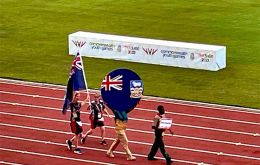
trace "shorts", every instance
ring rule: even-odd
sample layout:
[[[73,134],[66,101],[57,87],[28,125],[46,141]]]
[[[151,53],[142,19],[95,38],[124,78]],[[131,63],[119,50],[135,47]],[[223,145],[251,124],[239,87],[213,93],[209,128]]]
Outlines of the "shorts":
[[[77,135],[81,133],[82,133],[83,129],[81,125],[80,125],[75,121],[71,121],[71,123],[70,124],[72,133],[76,134]]]
[[[91,129],[95,129],[96,127],[100,127],[104,126],[104,122],[102,121],[100,121],[96,120],[98,121],[91,120]]]
[[[103,120],[94,120],[92,117],[92,115],[89,115],[89,119],[91,124],[91,129],[95,129],[96,127],[100,127],[104,126],[104,117]]]

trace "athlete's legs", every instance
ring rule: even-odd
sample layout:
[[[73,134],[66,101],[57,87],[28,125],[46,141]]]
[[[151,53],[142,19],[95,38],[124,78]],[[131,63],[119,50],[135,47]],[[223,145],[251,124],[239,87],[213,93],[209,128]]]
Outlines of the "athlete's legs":
[[[100,127],[101,135],[101,141],[105,140],[105,127],[103,126]]]
[[[113,152],[117,147],[119,145],[120,141],[117,137],[111,145],[107,152],[107,156],[110,157],[114,157]]]

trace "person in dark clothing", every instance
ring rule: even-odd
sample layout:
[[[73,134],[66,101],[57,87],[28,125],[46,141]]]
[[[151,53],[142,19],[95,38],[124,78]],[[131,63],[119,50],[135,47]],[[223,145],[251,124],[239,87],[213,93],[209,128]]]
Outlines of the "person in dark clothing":
[[[149,154],[148,155],[147,159],[150,160],[156,160],[155,156],[159,148],[163,156],[165,157],[167,165],[171,164],[173,161],[171,159],[170,155],[165,151],[165,147],[163,139],[164,132],[167,130],[163,129],[159,129],[160,120],[163,118],[165,118],[165,111],[163,106],[161,105],[160,105],[157,107],[158,113],[154,118],[154,121],[152,127],[154,129],[155,133],[155,139]],[[173,135],[173,133],[171,129],[168,129],[171,134]]]
[[[81,102],[80,100],[79,102],[80,93],[77,91],[76,91],[73,98],[72,102],[70,104],[71,115],[70,118],[70,125],[72,133],[76,134],[71,138],[72,139],[66,140],[67,145],[69,150],[72,150],[72,143],[75,139],[76,140],[74,153],[81,154],[81,151],[78,146],[78,142],[81,137],[81,134],[83,130],[82,127],[82,123],[80,117],[80,109],[83,105],[87,103],[87,99]]]
[[[101,139],[100,144],[103,145],[107,145],[107,143],[105,140],[105,127],[103,113],[105,112],[109,118],[113,118],[112,117],[108,112],[101,98],[100,92],[98,91],[97,91],[94,96],[94,100],[91,103],[90,108],[89,106],[90,111],[90,115],[89,117],[91,125],[91,127],[83,137],[82,136],[81,143],[84,144],[86,140],[86,138],[87,136],[92,134],[95,128],[98,127],[100,128],[101,134]]]

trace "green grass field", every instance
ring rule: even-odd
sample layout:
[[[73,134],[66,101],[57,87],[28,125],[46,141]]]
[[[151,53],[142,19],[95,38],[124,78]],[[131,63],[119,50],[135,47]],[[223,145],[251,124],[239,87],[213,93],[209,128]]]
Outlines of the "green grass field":
[[[73,57],[68,55],[68,34],[81,30],[85,31],[120,35],[197,43],[221,45],[227,46],[227,68],[216,72],[135,63],[88,58],[84,58],[84,63],[87,80],[90,88],[98,88],[105,74],[116,68],[129,68],[137,72],[144,81],[145,95],[157,96],[214,103],[247,107],[260,108],[260,9],[260,0],[221,0],[217,1],[205,0],[186,0],[182,1],[174,0],[82,0],[75,1],[65,0],[0,0],[0,7],[0,77],[58,84],[66,84],[70,67]]]

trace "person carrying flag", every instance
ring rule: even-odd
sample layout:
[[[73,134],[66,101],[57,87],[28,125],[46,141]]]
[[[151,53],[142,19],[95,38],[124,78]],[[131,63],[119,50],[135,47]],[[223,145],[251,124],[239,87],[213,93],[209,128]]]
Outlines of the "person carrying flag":
[[[78,141],[80,140],[82,132],[82,123],[80,117],[80,109],[83,105],[87,103],[87,101],[88,101],[90,105],[89,99],[89,95],[86,81],[84,71],[83,62],[81,57],[79,53],[78,52],[72,63],[69,78],[68,80],[66,93],[64,102],[62,110],[62,114],[63,112],[64,116],[69,108],[71,111],[70,122],[71,130],[75,135],[70,139],[65,141],[69,149],[72,150],[72,143],[75,139],[76,143],[75,144],[75,148],[74,152],[81,155],[81,151],[78,146]],[[87,99],[82,102],[79,101],[80,93],[78,92],[82,90],[87,90]]]
[[[160,120],[163,118],[165,118],[165,111],[163,106],[161,105],[160,105],[157,107],[158,113],[154,118],[154,121],[152,127],[154,129],[155,133],[155,139],[151,149],[148,155],[147,159],[150,160],[158,160],[155,158],[154,157],[160,147],[160,150],[163,156],[165,157],[167,165],[171,164],[174,161],[172,161],[170,156],[165,150],[165,146],[163,141],[163,137],[165,130],[166,129],[162,129],[158,128],[159,126]],[[172,135],[173,135],[173,133],[171,129],[168,129]]]
[[[101,84],[101,91],[102,97],[107,106],[114,114],[115,131],[116,135],[114,142],[112,143],[107,152],[107,156],[112,158],[116,156],[114,156],[114,152],[118,145],[121,144],[123,148],[127,155],[127,161],[133,161],[137,159],[132,153],[129,148],[128,138],[126,133],[127,129],[128,115],[131,111],[133,111],[141,99],[143,95],[143,83],[140,77],[134,72],[128,69],[116,69],[106,75]]]
[[[90,107],[89,106],[90,111],[90,115],[89,117],[91,125],[91,127],[83,137],[81,140],[81,143],[84,144],[87,136],[92,134],[94,129],[97,127],[99,127],[101,132],[101,139],[100,144],[103,145],[107,145],[107,143],[105,140],[105,132],[103,112],[104,112],[109,116],[107,117],[112,118],[105,107],[103,102],[101,99],[101,95],[99,91],[96,91],[94,97],[94,101],[92,101]]]
[[[71,132],[75,134],[71,139],[67,140],[66,141],[67,145],[69,150],[72,150],[72,143],[75,139],[75,148],[74,153],[81,154],[81,151],[78,145],[78,141],[79,141],[82,135],[81,135],[83,130],[82,127],[82,123],[80,117],[80,108],[85,104],[86,104],[88,99],[85,100],[81,102],[79,101],[80,93],[77,91],[76,91],[73,98],[72,102],[70,104],[70,108],[71,112],[70,121]]]

